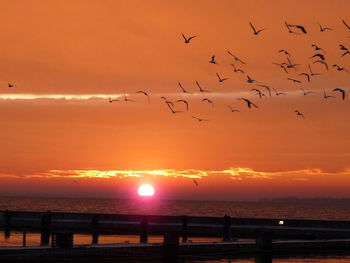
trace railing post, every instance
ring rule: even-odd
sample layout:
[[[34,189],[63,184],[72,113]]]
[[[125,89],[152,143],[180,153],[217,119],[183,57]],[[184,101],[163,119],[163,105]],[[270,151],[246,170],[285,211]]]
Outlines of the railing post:
[[[92,219],[92,244],[98,244],[98,237],[99,239],[98,230],[98,215],[94,215]]]
[[[262,232],[256,239],[256,243],[259,249],[263,250],[264,251],[268,251],[272,250],[272,233],[268,232]]]
[[[182,218],[182,243],[187,243],[188,237],[188,217],[185,215],[183,215]]]
[[[11,211],[7,210],[4,213],[4,223],[5,233],[5,237],[6,239],[10,238],[11,230]]]
[[[41,246],[45,246],[49,245],[51,230],[51,220],[52,218],[51,211],[47,211],[46,214],[43,215],[41,219]]]
[[[164,237],[163,248],[163,263],[174,263],[178,262],[179,244],[179,234],[174,232],[168,232],[170,233],[165,233]]]
[[[23,233],[23,241],[22,246],[25,247],[26,247],[26,230],[24,230]]]
[[[148,239],[148,218],[147,216],[143,216],[142,220],[141,221],[141,228],[140,239],[140,243],[147,243]]]
[[[231,241],[231,217],[227,215],[224,216],[223,233],[223,240],[224,242],[228,242]]]

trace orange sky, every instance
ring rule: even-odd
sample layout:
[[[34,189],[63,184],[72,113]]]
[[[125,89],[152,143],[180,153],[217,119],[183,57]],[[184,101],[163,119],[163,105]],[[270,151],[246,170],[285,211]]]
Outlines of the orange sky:
[[[342,18],[350,24],[350,1],[326,1],[130,1],[1,1],[0,34],[0,124],[0,191],[5,195],[58,195],[112,197],[129,197],[140,183],[148,181],[156,185],[159,196],[167,198],[220,199],[252,199],[275,196],[321,196],[350,197],[348,189],[350,181],[350,95],[344,101],[331,89],[342,88],[349,92],[350,74],[331,69],[327,72],[322,65],[312,64],[311,56],[316,53],[311,47],[314,42],[325,50],[326,62],[350,69],[350,55],[341,57],[340,43],[350,48],[350,31],[341,23]],[[260,100],[251,90],[257,85],[247,83],[245,75],[234,73],[230,65],[233,61],[227,50],[246,61],[247,65],[236,64],[261,83],[288,94]],[[277,53],[282,48],[292,53],[292,61],[300,65],[288,75],[272,63],[285,61],[285,56]],[[184,112],[173,115],[161,99],[162,95],[173,101],[184,98],[190,100],[190,112],[185,112],[184,104],[176,104],[176,109]],[[289,34],[284,24],[285,19],[292,24],[303,24],[309,32],[305,35]],[[111,176],[95,179],[98,173],[88,177],[80,170],[119,171]],[[299,73],[307,71],[310,62],[314,72],[323,73],[312,79],[310,85]],[[136,102],[108,103],[107,96],[116,98],[125,94]],[[236,99],[242,96],[249,98],[260,107],[251,109]],[[252,34],[249,20],[258,28],[268,28],[257,36]],[[184,44],[181,32],[187,35],[198,35],[189,45]],[[197,93],[196,81],[211,92],[203,96]],[[150,92],[151,104],[148,106],[145,96],[135,93],[138,89]],[[184,96],[178,86],[178,81],[193,94]],[[317,22],[334,30],[321,33]],[[325,90],[336,98],[324,100],[321,93]],[[218,82],[215,72],[230,79],[222,83]],[[287,81],[286,77],[301,79],[303,84],[297,84]],[[214,101],[214,108],[200,100],[207,97]],[[300,87],[316,93],[303,97]],[[200,185],[197,189],[192,182],[191,176],[198,177]],[[216,55],[218,66],[208,63],[212,55]],[[305,121],[295,115],[296,108],[306,116]],[[193,119],[192,115],[210,120],[200,123]],[[231,113],[226,105],[239,109],[240,113]],[[136,171],[137,176],[128,177],[126,171]],[[6,87],[8,82],[15,84],[13,88]],[[238,168],[247,170],[237,174]]]

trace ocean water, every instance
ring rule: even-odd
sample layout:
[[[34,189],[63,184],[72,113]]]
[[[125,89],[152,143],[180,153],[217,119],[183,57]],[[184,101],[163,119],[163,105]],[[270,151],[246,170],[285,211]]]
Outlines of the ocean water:
[[[78,199],[56,198],[34,198],[12,197],[0,197],[0,210],[44,211],[50,210],[54,212],[75,212],[98,213],[135,214],[174,215],[209,216],[220,216],[229,215],[232,217],[245,217],[291,219],[347,220],[350,220],[350,200],[287,200],[269,201],[249,202],[227,201],[185,201],[146,199],[124,200],[102,199]],[[272,262],[301,263],[311,263],[318,262],[337,263],[350,262],[350,257],[346,256],[341,256],[337,257],[333,255],[329,257],[291,258],[283,258],[285,259],[274,258]],[[139,236],[101,236],[98,243],[137,243],[139,240]],[[22,246],[22,233],[11,233],[11,238],[5,238],[4,233],[0,232],[0,246]],[[256,262],[256,258],[249,258],[247,259],[234,259],[202,260],[198,261],[192,260],[185,260],[186,263],[204,262],[211,263],[222,262],[241,263]],[[74,235],[74,244],[91,244],[91,235]],[[35,246],[40,244],[40,236],[36,234],[27,233],[27,246]],[[150,243],[162,242],[163,237],[159,236],[152,236],[149,240]],[[192,238],[192,242],[215,241],[221,241],[215,238],[210,239]]]

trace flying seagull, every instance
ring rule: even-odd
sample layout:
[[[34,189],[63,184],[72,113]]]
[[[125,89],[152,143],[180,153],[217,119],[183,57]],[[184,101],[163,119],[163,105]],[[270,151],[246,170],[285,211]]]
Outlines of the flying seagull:
[[[312,44],[311,47],[312,47],[316,50],[315,51],[323,50],[322,51],[324,50],[315,44]]]
[[[125,96],[124,94],[124,101],[126,102],[130,101],[131,102],[136,102],[134,100],[127,98],[126,94]]]
[[[243,74],[244,74],[244,71],[242,69],[236,68],[237,67],[233,64],[229,64],[234,68],[234,72],[237,72],[235,73],[239,72]]]
[[[250,106],[255,106],[253,107],[258,108],[258,106],[248,99],[241,97],[243,98],[239,98],[236,100],[242,100],[246,102],[249,109],[250,108],[252,107]]]
[[[173,113],[171,114],[176,114],[182,112],[180,111],[175,111],[168,103],[167,105],[171,111]]]
[[[324,92],[323,98],[325,99],[332,98],[336,98],[334,96],[328,95],[327,96],[325,89]]]
[[[288,24],[289,27],[294,27],[301,30],[302,32],[302,33],[306,34],[307,32],[305,28],[306,27],[304,27],[301,25],[296,25]]]
[[[304,96],[305,96],[309,94],[313,94],[315,92],[311,91],[305,91],[302,87],[301,89],[302,91]]]
[[[230,79],[228,78],[221,78],[217,72],[216,75],[218,78],[218,80],[220,83],[225,82],[223,81]]]
[[[305,117],[304,116],[300,111],[296,110],[295,111],[297,114],[297,116],[301,116],[304,120]]]
[[[336,67],[336,70],[339,71],[343,71],[348,72],[348,70],[343,67],[338,66],[340,65],[334,64],[333,63],[332,67]]]
[[[11,88],[15,86],[13,84],[9,82],[8,85],[9,88]]]
[[[257,86],[260,86],[264,88],[268,91],[270,98],[271,96],[271,90],[269,86],[260,84]]]
[[[193,183],[194,183],[197,188],[199,184],[198,184],[197,180],[193,179]]]
[[[339,44],[340,49],[345,51],[349,51],[348,48],[346,48],[343,44]]]
[[[319,22],[318,24],[320,28],[320,31],[323,32],[327,30],[332,30],[332,28],[327,27],[323,27]]]
[[[255,80],[249,77],[251,76],[247,75],[247,82],[249,83],[253,83],[257,80]]]
[[[213,108],[214,106],[214,105],[213,101],[207,98],[205,98],[200,101],[204,102],[205,102],[205,101],[211,104]]]
[[[254,32],[254,35],[257,35],[263,31],[267,29],[265,28],[257,30],[255,29],[251,22],[249,22],[250,25]]]
[[[230,108],[231,112],[240,112],[240,110],[234,109],[229,105],[227,106]]]
[[[350,26],[344,21],[346,20],[342,20],[343,24],[347,27],[346,28],[350,30]]]
[[[288,73],[288,72],[285,66],[283,65],[286,63],[281,64],[279,63],[273,62],[271,63],[279,66],[287,73]]]
[[[301,83],[301,81],[291,78],[287,78],[287,80],[293,81],[295,83]]]
[[[188,101],[184,100],[185,99],[181,99],[176,101],[177,102],[182,102],[186,105],[186,109],[188,112],[189,105]]]
[[[301,75],[306,76],[306,77],[309,83],[310,81],[310,75],[307,73],[303,73],[305,72],[298,74]]]
[[[111,103],[119,101],[118,99],[112,99],[109,97],[108,96],[109,103]]]
[[[310,75],[312,76],[321,75],[318,73],[313,73],[313,72],[309,63],[308,68],[309,66]]]
[[[337,91],[342,93],[342,100],[345,100],[345,90],[340,88],[337,88],[333,89],[333,92],[336,92]]]
[[[318,61],[314,61],[313,64],[319,63],[324,65],[327,71],[329,70],[328,64],[325,62],[321,60],[316,60]]]
[[[275,92],[275,95],[278,96],[283,95],[287,95],[287,94],[283,92],[279,92],[274,88],[273,88]]]
[[[148,101],[149,105],[150,104],[150,100],[149,96],[147,92],[143,91],[139,90],[141,91],[136,91],[136,93],[140,93],[145,95],[147,97]]]
[[[167,97],[162,96],[161,99],[163,99],[168,106],[171,105],[173,108],[174,106],[174,104],[170,101],[165,98]]]
[[[184,39],[186,44],[189,44],[192,39],[196,37],[197,36],[192,36],[188,38],[187,39],[183,33],[182,32],[182,36]]]
[[[226,52],[233,57],[235,61],[237,61],[243,64],[247,64],[229,51]]]
[[[208,121],[210,121],[205,119],[204,119],[193,116],[191,117],[193,118],[199,121],[199,122]]]
[[[208,92],[208,90],[206,90],[202,89],[199,83],[198,82],[197,80],[196,83],[196,84],[200,90],[200,92]]]
[[[218,63],[215,61],[215,56],[214,54],[211,58],[211,61],[210,59],[209,63],[216,64]]]
[[[261,100],[262,96],[266,95],[262,93],[259,89],[255,88],[254,88],[250,90],[252,91],[256,91],[257,92],[256,95],[258,95]]]
[[[184,89],[179,81],[178,84],[182,90],[184,94],[185,93],[191,94],[191,93]]]
[[[350,51],[347,51],[345,52],[341,55],[342,57],[348,54],[350,55]]]
[[[292,30],[291,30],[290,26],[287,22],[286,20],[285,23],[285,24],[287,28],[289,33],[300,34],[296,32]]]
[[[288,56],[291,56],[289,52],[283,49],[281,50],[279,50],[278,53],[283,53]]]

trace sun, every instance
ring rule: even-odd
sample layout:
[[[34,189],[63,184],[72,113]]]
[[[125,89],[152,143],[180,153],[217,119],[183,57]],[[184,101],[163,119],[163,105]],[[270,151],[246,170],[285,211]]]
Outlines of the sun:
[[[154,189],[152,185],[148,184],[144,184],[142,185],[138,188],[138,192],[139,196],[153,196],[154,194]]]

